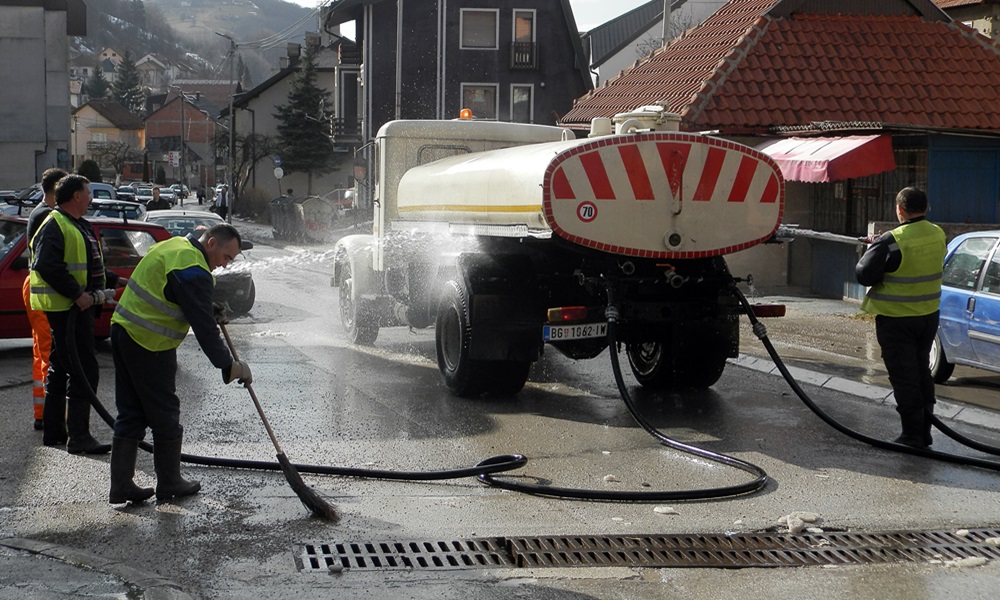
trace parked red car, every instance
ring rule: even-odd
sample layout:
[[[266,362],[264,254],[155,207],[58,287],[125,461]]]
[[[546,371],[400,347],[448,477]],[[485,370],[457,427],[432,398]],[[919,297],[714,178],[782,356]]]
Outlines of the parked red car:
[[[23,216],[0,217],[0,338],[18,338],[31,337],[31,331],[22,297],[22,285],[28,274],[28,252],[26,239],[27,218]],[[117,218],[88,218],[101,242],[106,268],[122,276],[130,277],[138,262],[156,242],[168,239],[172,236],[164,227],[148,223]],[[110,319],[113,307],[106,306],[95,325],[95,337],[105,338],[110,336]]]

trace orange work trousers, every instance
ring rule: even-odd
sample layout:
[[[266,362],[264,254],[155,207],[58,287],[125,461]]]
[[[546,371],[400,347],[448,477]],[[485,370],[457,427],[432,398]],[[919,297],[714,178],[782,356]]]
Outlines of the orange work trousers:
[[[49,367],[51,346],[51,332],[48,321],[44,312],[32,309],[30,305],[30,289],[29,278],[26,277],[22,289],[22,295],[27,314],[32,331],[33,347],[33,366],[32,371],[33,385],[32,390],[34,419],[43,419],[45,397],[45,384]]]

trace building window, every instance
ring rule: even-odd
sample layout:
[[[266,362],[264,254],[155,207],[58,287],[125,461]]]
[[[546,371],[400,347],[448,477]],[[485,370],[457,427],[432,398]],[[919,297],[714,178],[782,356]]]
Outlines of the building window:
[[[462,49],[498,49],[498,43],[499,11],[494,9],[490,10],[474,9],[462,9],[461,13],[460,36]]]
[[[91,135],[91,141],[96,142],[108,142],[107,132],[93,132]]]
[[[513,25],[512,29],[513,37],[511,42],[510,61],[511,70],[526,69],[538,69],[537,46],[535,39],[536,26],[535,22],[536,14],[534,10],[513,10]]]
[[[514,16],[513,41],[523,43],[531,43],[535,41],[535,10],[514,10],[513,14]]]
[[[494,84],[462,84],[462,107],[471,109],[475,117],[479,119],[497,119],[497,98],[498,86]]]
[[[511,85],[511,121],[519,123],[533,123],[533,85]]]

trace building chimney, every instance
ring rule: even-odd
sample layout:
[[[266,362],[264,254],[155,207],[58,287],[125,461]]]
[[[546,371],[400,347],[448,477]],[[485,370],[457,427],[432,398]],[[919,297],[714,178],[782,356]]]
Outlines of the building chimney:
[[[307,47],[312,46],[319,46],[320,42],[320,35],[315,32],[305,32],[305,42]]]

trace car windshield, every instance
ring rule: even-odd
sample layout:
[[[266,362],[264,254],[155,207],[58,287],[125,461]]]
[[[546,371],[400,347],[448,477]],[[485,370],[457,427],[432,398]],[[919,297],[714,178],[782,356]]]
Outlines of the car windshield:
[[[26,229],[26,224],[21,222],[13,221],[0,221],[0,250],[0,261],[4,260],[25,233]]]
[[[152,210],[145,220],[162,226],[175,236],[185,236],[193,231],[200,226],[209,228],[224,221],[217,218],[204,217],[196,215],[181,215],[177,216],[165,215],[156,215]]]

